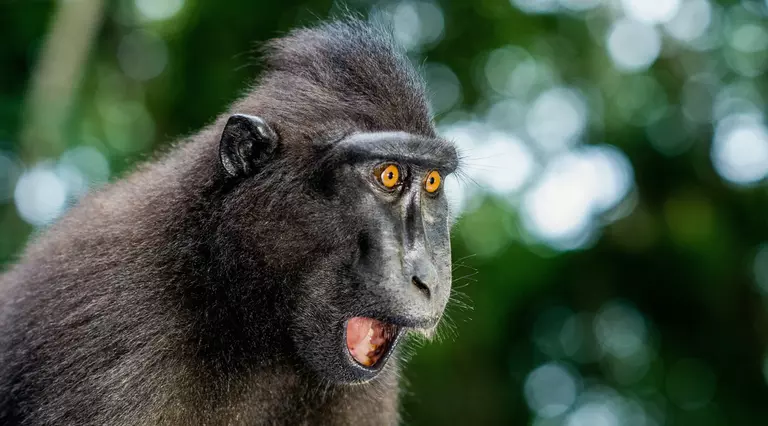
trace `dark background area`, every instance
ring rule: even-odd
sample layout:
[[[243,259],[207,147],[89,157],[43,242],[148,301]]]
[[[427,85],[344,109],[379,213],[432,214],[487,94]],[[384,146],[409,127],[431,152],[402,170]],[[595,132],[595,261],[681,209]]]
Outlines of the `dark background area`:
[[[266,40],[348,9],[389,24],[427,79],[439,129],[460,146],[466,159],[463,176],[448,183],[457,220],[453,238],[456,295],[438,342],[420,346],[405,373],[404,413],[407,424],[516,424],[584,426],[643,425],[755,425],[768,423],[767,297],[768,293],[768,133],[765,110],[768,87],[768,2],[693,0],[513,0],[376,2],[355,0],[343,7],[332,1],[74,0],[59,2],[2,0],[0,8],[0,263],[3,269],[19,255],[29,237],[58,217],[87,190],[119,177],[183,135],[195,132],[224,110],[259,75],[258,48]]]

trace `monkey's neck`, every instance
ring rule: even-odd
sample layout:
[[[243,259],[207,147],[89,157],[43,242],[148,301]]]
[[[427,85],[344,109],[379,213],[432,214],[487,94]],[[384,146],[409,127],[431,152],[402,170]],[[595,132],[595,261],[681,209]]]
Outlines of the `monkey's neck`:
[[[321,382],[300,373],[288,365],[274,364],[235,378],[213,380],[209,377],[199,377],[189,384],[191,389],[202,385],[207,391],[215,388],[216,392],[202,392],[216,397],[202,401],[194,399],[199,392],[193,392],[188,395],[189,400],[179,405],[181,411],[165,413],[158,423],[174,424],[176,419],[183,420],[189,424],[190,412],[194,412],[195,424],[224,425],[247,425],[274,424],[297,425],[302,424],[357,425],[394,425],[399,423],[399,404],[398,367],[395,360],[391,359],[392,365],[387,367],[376,379],[368,383],[353,385],[337,385]]]

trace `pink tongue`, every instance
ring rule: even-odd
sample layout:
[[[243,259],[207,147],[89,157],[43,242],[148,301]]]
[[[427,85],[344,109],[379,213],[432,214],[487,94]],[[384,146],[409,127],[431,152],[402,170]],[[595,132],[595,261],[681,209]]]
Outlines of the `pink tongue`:
[[[354,359],[362,365],[370,367],[374,365],[385,351],[387,345],[389,340],[389,334],[387,331],[387,326],[379,321],[370,318],[360,317],[355,317],[348,320],[346,337],[348,350]]]

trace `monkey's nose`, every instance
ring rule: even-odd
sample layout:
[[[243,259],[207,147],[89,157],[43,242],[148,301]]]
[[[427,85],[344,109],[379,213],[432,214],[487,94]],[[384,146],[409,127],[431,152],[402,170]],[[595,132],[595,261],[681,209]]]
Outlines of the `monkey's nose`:
[[[411,280],[413,285],[423,293],[427,298],[431,298],[431,291],[428,285],[423,281],[422,281],[420,277],[414,275]]]
[[[437,270],[433,264],[425,249],[421,248],[407,252],[404,261],[404,278],[410,277],[411,286],[426,297],[429,301],[433,295],[438,296],[438,282],[439,282]]]

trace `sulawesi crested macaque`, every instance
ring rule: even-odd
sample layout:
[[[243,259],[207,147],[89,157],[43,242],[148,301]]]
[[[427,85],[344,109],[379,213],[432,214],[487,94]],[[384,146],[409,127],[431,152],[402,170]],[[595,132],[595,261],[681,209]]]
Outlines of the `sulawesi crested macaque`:
[[[420,77],[386,32],[354,19],[296,31],[267,45],[264,72],[256,86],[211,125],[184,140],[158,160],[89,195],[31,242],[18,261],[0,279],[0,425],[114,425],[395,424],[399,421],[398,402],[401,343],[408,333],[433,334],[449,298],[452,277],[448,206],[441,182],[459,165],[456,147],[436,135]]]

